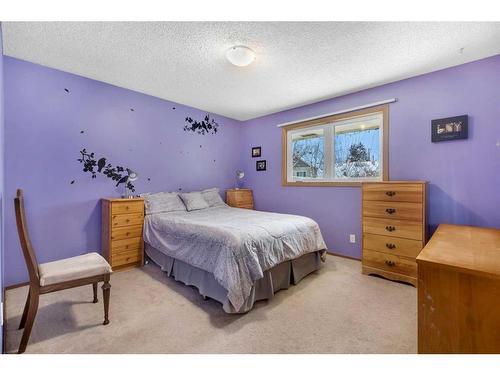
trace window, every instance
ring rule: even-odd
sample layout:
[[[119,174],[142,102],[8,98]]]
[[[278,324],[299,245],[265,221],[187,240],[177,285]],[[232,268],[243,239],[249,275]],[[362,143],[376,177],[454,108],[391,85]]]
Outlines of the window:
[[[378,181],[387,179],[388,152],[387,148],[388,126],[388,107],[385,105],[337,115],[330,116],[287,126],[282,128],[283,148],[283,168],[282,173],[283,185],[317,185],[321,186],[338,185],[346,185],[355,186],[364,181]]]

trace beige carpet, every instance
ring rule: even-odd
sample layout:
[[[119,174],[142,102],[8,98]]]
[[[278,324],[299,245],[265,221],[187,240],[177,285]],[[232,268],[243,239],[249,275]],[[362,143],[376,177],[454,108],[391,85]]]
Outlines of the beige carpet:
[[[92,304],[92,287],[88,286],[41,296],[40,306],[26,353],[416,353],[416,289],[410,286],[360,274],[361,262],[328,255],[326,265],[322,270],[307,277],[299,284],[276,294],[272,300],[257,303],[252,311],[243,315],[229,315],[223,312],[220,304],[211,300],[205,302],[196,290],[166,277],[155,265],[150,264],[142,268],[115,273],[111,280],[110,326],[102,326],[103,310],[101,296],[98,304]],[[6,348],[8,352],[16,352],[22,332],[17,330],[28,289],[24,287],[6,291]]]

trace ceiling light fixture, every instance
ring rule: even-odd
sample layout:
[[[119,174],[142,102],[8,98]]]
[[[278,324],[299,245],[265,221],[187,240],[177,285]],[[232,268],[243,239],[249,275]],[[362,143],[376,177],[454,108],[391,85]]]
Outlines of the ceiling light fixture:
[[[254,61],[256,57],[255,52],[251,49],[245,46],[236,46],[229,48],[226,52],[226,57],[231,64],[241,67],[246,66],[250,64]]]

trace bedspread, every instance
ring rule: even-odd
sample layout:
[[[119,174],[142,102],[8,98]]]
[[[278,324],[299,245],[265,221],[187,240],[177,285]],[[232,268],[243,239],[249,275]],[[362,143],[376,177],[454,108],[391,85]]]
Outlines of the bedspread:
[[[255,281],[263,277],[263,272],[285,261],[297,258],[304,254],[326,249],[318,224],[310,218],[299,216],[242,209],[223,206],[188,212],[174,212],[146,215],[144,226],[144,241],[168,255],[213,274],[215,278],[228,292],[228,299],[237,311],[248,296]]]

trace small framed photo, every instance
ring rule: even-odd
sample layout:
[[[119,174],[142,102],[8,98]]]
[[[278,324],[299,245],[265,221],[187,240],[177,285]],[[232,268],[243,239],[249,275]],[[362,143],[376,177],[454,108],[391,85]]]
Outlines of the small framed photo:
[[[431,138],[432,142],[438,142],[451,140],[464,139],[468,139],[468,115],[463,115],[459,116],[440,119],[432,120],[431,123],[431,131],[432,133]]]
[[[252,157],[261,157],[261,148],[260,146],[258,147],[253,147],[252,150]]]
[[[266,160],[260,160],[256,162],[256,170],[259,171],[266,171]]]

